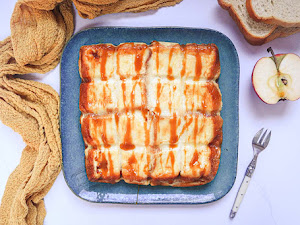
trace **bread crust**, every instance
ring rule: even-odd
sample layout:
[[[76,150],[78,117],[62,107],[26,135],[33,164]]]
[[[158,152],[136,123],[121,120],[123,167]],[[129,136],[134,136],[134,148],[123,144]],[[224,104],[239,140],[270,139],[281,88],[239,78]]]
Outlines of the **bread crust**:
[[[266,38],[265,42],[262,44],[264,44],[273,40],[277,38],[280,38],[289,36],[294,34],[300,32],[300,27],[296,29],[291,32],[288,32],[284,31],[284,28],[280,27],[275,31],[270,35],[270,36]],[[288,29],[290,28],[285,28]]]
[[[228,4],[222,0],[218,0],[219,5],[224,9],[228,11],[230,15],[236,23],[237,24],[240,31],[241,31],[245,38],[248,42],[249,43],[253,45],[260,45],[264,44],[271,34],[275,31],[276,27],[272,30],[271,31],[269,34],[262,38],[253,36],[252,34],[248,32],[248,31],[243,25],[241,22],[241,20],[238,15],[237,13],[230,4]]]
[[[278,19],[272,16],[270,17],[261,17],[254,11],[252,3],[252,0],[246,0],[246,7],[249,14],[251,18],[257,22],[263,22],[268,24],[281,26],[284,27],[296,27],[300,26],[300,22],[298,23],[291,23],[284,21]]]

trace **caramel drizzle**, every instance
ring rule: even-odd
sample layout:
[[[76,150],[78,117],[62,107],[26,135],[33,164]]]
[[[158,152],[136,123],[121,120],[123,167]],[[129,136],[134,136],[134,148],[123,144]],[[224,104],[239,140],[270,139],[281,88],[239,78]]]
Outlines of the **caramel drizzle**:
[[[172,174],[173,176],[175,172],[174,169],[175,157],[173,151],[169,151],[169,153],[167,159],[167,163],[168,163],[170,159],[171,164]]]
[[[106,81],[107,81],[106,70],[106,65],[109,54],[109,52],[115,52],[115,48],[114,46],[106,45],[102,44],[104,45],[97,45],[97,47],[96,49],[92,49],[88,51],[87,52],[88,58],[91,63],[91,68],[94,73],[96,69],[96,65],[99,65],[100,62],[100,74],[101,80]]]
[[[119,126],[119,113],[115,113],[115,122],[118,130]]]
[[[193,121],[193,119],[191,116],[189,119],[187,115],[185,115],[184,118],[186,122],[185,123],[183,126],[182,130],[179,136],[180,138],[182,135],[188,128]]]
[[[195,170],[198,166],[200,169],[199,154],[195,148],[195,151],[193,155],[193,157],[189,164],[189,165],[192,170],[193,176],[196,176],[197,171]],[[200,178],[201,176],[201,171],[200,173]]]
[[[133,90],[131,94],[131,101],[134,97],[134,95],[136,84],[137,84],[140,86],[141,92],[141,96],[142,100],[141,105],[141,112],[144,118],[144,125],[145,141],[145,145],[148,146],[150,142],[150,133],[148,128],[147,127],[147,115],[146,102],[147,100],[144,86],[142,84],[140,79],[138,82],[139,83],[135,83]],[[142,68],[143,62],[144,53],[148,47],[147,45],[140,45],[136,47],[135,64],[135,69],[137,76],[134,78],[132,79],[136,79],[140,76],[140,72]],[[131,104],[133,108],[134,101],[133,103],[133,100]]]
[[[158,80],[157,87],[156,106],[154,110],[154,112],[155,112],[159,115],[161,114],[160,101],[159,101],[162,91],[164,87],[162,87],[162,85],[160,81],[161,80]]]
[[[176,142],[177,143],[179,138],[176,131],[177,131],[177,117],[176,113],[173,113],[173,117],[170,120],[170,147],[172,148],[177,147],[177,146]]]
[[[184,90],[185,101],[185,105],[188,110],[191,105],[191,111],[195,111],[193,110],[199,111],[204,114],[208,111],[211,111],[211,114],[214,115],[220,110],[221,104],[221,95],[217,87],[213,84],[215,83],[210,81],[205,83],[205,86],[204,86],[200,88],[195,83],[191,85],[187,84],[185,85]],[[189,94],[193,97],[192,98],[188,98]],[[200,91],[204,89],[206,89],[206,91]]]
[[[134,46],[135,52],[136,50],[135,57],[135,70],[137,75],[137,79],[140,74],[141,69],[143,64],[143,58],[145,50],[149,47],[146,45],[136,45],[138,46]]]
[[[148,146],[150,142],[150,132],[147,126],[147,110],[145,106],[146,102],[146,97],[145,93],[144,96],[142,91],[141,95],[142,94],[141,98],[142,98],[141,108],[141,112],[144,119],[144,125],[145,141],[145,145]],[[135,82],[132,89],[131,96],[131,106],[132,112],[134,111],[135,107],[135,93],[137,85],[139,86],[141,90],[144,90],[141,80],[140,80],[136,82]]]
[[[112,95],[110,90],[107,83],[104,85],[103,86],[103,98],[101,102],[102,102],[104,108],[107,108],[108,104],[111,104],[113,102],[112,99]],[[106,90],[109,90],[107,94],[107,91]]]
[[[191,160],[189,165],[190,165],[191,168],[196,166],[199,165],[199,161],[198,163],[199,157],[198,152],[195,150],[197,149],[195,149],[192,160]]]
[[[91,49],[87,51],[87,55],[89,62],[90,60],[91,66],[90,65],[91,69],[91,72],[94,73],[95,71],[95,67],[96,61],[100,60],[99,59],[99,55],[97,50]],[[91,75],[90,73],[89,75]]]
[[[175,49],[173,46],[170,50],[169,55],[168,69],[168,73],[167,78],[170,80],[174,80],[174,76],[172,75],[173,71],[171,66],[171,62],[173,54],[175,50]]]
[[[130,94],[130,96],[131,110],[133,111],[135,107],[135,90],[138,83],[140,87],[140,81],[137,82],[136,81],[133,85],[132,90]]]
[[[121,81],[122,80],[125,78],[121,76],[120,71],[120,49],[119,51],[120,46],[120,44],[117,48],[116,59],[116,68],[117,66],[116,72],[120,77]]]
[[[221,95],[220,93],[214,84],[215,83],[209,82],[207,82],[205,87],[207,91],[204,94],[202,98],[201,104],[201,108],[205,113],[210,105],[211,109],[213,115],[214,114],[219,111],[219,110],[221,106]]]
[[[170,101],[168,101],[168,106],[170,113],[172,109],[172,102]],[[169,94],[169,99],[172,99],[172,92],[170,87]]]
[[[128,111],[128,107],[126,107],[126,86],[124,81],[122,81],[121,88],[122,86],[123,96],[123,100],[125,107],[125,111],[127,115],[126,127],[125,132],[124,139],[124,143],[122,143],[120,144],[120,148],[124,150],[133,150],[135,147],[134,143],[133,145],[132,142],[131,128],[132,118],[129,116]],[[130,114],[132,115],[133,118],[134,116],[134,114]]]
[[[134,82],[130,95],[130,104],[126,103],[127,100],[126,95],[126,85],[125,81],[122,81],[121,85],[123,93],[123,101],[125,110],[130,111],[128,110],[134,111],[135,107],[135,94],[137,86],[138,85],[142,91],[144,88],[142,84],[141,80],[138,81]],[[146,96],[141,96],[142,99],[141,108],[145,108],[145,100]],[[143,95],[143,91],[141,94]]]
[[[186,46],[184,45],[179,46],[181,47],[181,51],[183,51],[184,55],[183,61],[182,64],[181,77],[183,77],[186,73],[186,56],[187,58],[186,50]]]
[[[198,116],[195,117],[194,133],[194,144],[196,147],[196,140],[198,132]]]
[[[200,77],[201,77],[202,67],[201,56],[200,52],[201,52],[198,45],[195,44],[196,53],[195,57],[196,57],[195,74],[195,78],[194,79],[195,81],[199,81]]]
[[[136,171],[135,170],[134,166],[136,163],[138,167],[139,165],[137,164],[137,160],[134,154],[134,152],[132,152],[132,154],[128,160],[128,165],[126,169],[129,175],[128,176],[129,180],[134,180],[136,179],[138,175]]]
[[[98,163],[97,168],[97,170],[101,170],[96,172],[100,172],[100,176],[104,178],[106,180],[109,175],[111,179],[115,179],[113,177],[114,173],[114,169],[113,162],[111,157],[111,153],[109,151],[108,153],[108,162],[107,160],[104,152],[103,152],[99,154],[101,154],[101,161],[96,155],[95,159]]]
[[[106,46],[102,48],[101,62],[100,66],[101,76],[101,80],[106,81],[107,79],[106,75],[105,77],[106,71],[106,65],[108,53],[108,47]]]
[[[145,139],[145,146],[149,146],[150,140],[150,130],[147,126],[147,122],[145,118],[144,125]]]
[[[127,115],[126,128],[124,138],[124,142],[120,144],[120,148],[124,150],[132,150],[136,147],[135,146],[132,142],[131,128],[131,124],[132,118],[131,118],[128,116]],[[132,116],[134,116],[133,113]]]
[[[154,137],[154,146],[156,146],[159,144],[157,143],[159,128],[159,117],[155,115],[153,117],[153,121]]]
[[[152,43],[154,47],[153,49],[155,53],[156,51],[156,67],[157,73],[158,75],[159,67],[159,42],[155,41],[152,42]]]
[[[100,170],[101,176],[105,176],[106,178],[108,171],[108,160],[107,162],[105,154],[106,153],[102,152],[98,154],[102,155],[101,156],[100,159],[96,156],[95,160],[98,162],[97,169]]]
[[[170,148],[177,147],[178,137],[176,130],[177,130],[177,117],[175,112],[170,120]],[[128,150],[135,147],[132,143],[131,130],[131,118],[127,117],[126,129],[123,146]],[[141,46],[143,47],[141,51],[138,47],[136,48],[135,63],[135,68],[137,75],[139,75],[143,62],[143,58],[144,52],[147,46]],[[195,76],[194,80],[199,80],[202,72],[202,65],[200,52],[203,50],[196,46],[196,57]],[[102,54],[103,58],[101,60],[101,80],[107,80],[105,73],[105,68],[107,57],[107,49],[103,49]],[[161,113],[159,99],[163,88],[159,80],[157,87],[157,100],[155,110],[159,116]],[[210,93],[212,98],[219,99],[221,96],[213,84],[209,84],[207,87],[208,92]],[[106,120],[100,121],[100,125],[102,123],[104,133],[100,135],[105,147],[110,147],[106,135]],[[196,146],[196,138],[197,134],[201,133],[204,127],[205,118],[199,130],[198,125],[198,117],[195,117],[194,138],[194,142]],[[174,77],[172,75],[173,71],[170,64],[173,56],[174,48],[171,48],[169,54],[168,79],[173,81]],[[135,90],[137,85],[142,86],[140,81],[134,84],[132,89],[130,103],[133,111],[135,104]],[[182,45],[182,49],[184,54],[183,66],[181,72],[181,76],[184,76],[186,72],[186,46]],[[172,167],[172,174],[174,174],[174,168],[175,158],[174,153],[170,151],[166,162],[171,161]],[[158,73],[159,67],[159,42],[153,42],[157,52],[156,61],[156,68]],[[124,82],[122,82],[123,98],[126,113],[128,113],[128,108],[126,105],[126,87]],[[199,164],[197,151],[194,155],[190,163],[191,167]],[[180,135],[181,136],[194,120],[192,118],[185,123]],[[106,98],[106,91],[103,86],[104,99],[108,101],[103,104],[107,104],[111,102],[111,93],[108,93]],[[142,101],[141,111],[146,121],[146,118],[145,101]],[[133,153],[128,162],[130,165],[138,163]],[[157,140],[158,119],[156,117],[155,122],[156,126],[154,134],[155,144]],[[108,164],[104,153],[103,156],[102,165],[100,162],[100,167],[107,167]],[[119,74],[120,67],[119,62],[119,54],[117,54],[117,73]],[[213,109],[220,107],[220,102],[211,101],[214,103]],[[115,113],[115,118],[117,126],[119,122],[119,115]],[[208,107],[205,101],[202,101],[202,108]],[[146,132],[147,126],[147,122],[144,122],[145,134],[150,132]],[[112,165],[110,168],[110,173],[113,174],[113,166],[111,162],[108,163]],[[132,166],[130,172],[137,176],[137,175]],[[145,141],[145,145],[149,145],[149,136]],[[109,161],[111,161],[111,156],[109,152],[108,155]],[[195,93],[195,83],[193,86],[193,93]],[[192,104],[192,109],[194,109],[194,100]],[[150,155],[147,155],[147,160],[149,160]],[[169,102],[169,108],[171,112],[171,106]],[[211,77],[213,74],[213,70],[211,70]],[[93,68],[95,69],[95,64],[93,64]],[[186,88],[184,91],[186,97]],[[175,85],[172,89],[176,89]],[[171,98],[171,90],[169,94]],[[204,95],[204,99],[208,97]],[[215,64],[217,64],[217,58]],[[160,160],[162,164],[162,159],[160,159]]]
[[[107,132],[106,123],[107,121],[104,119],[102,119],[103,127],[103,132],[101,134],[101,138],[104,144],[105,149],[106,148],[109,148],[110,146],[109,142],[107,138],[107,134],[106,136]]]
[[[103,143],[105,148],[110,148],[111,146],[107,137],[107,134],[106,123],[108,119],[109,118],[91,118],[94,122],[94,128],[93,133],[96,134],[97,134],[97,129],[100,129],[100,137]],[[101,146],[100,142],[98,140],[97,142],[98,146]]]
[[[125,81],[122,81],[121,85],[123,94],[123,101],[125,110],[129,110],[128,109],[126,105],[126,85]]]
[[[143,63],[143,59],[144,53],[148,46],[146,45],[134,45],[134,43],[130,43],[135,52],[135,70],[137,74],[137,76],[133,78],[133,80],[138,79]],[[142,91],[143,89],[141,81],[140,79],[139,81],[135,82],[132,88],[132,90],[130,94],[130,105],[126,105],[126,86],[125,82],[122,82],[123,98],[124,105],[126,113],[131,109],[132,113],[134,111],[135,107],[135,94],[137,86],[138,85]],[[127,122],[124,142],[126,142],[126,145],[125,143],[121,144],[126,150],[131,149],[136,147],[132,144],[131,129],[131,124],[133,120],[131,119],[133,118],[127,118]],[[142,114],[146,121],[146,114],[147,112],[145,108],[146,101],[145,100],[146,96],[141,96],[142,98],[142,103],[141,110]],[[148,122],[144,122],[145,136],[145,144],[148,145],[150,141],[149,140],[150,138],[148,132],[149,134],[147,127],[147,123]]]

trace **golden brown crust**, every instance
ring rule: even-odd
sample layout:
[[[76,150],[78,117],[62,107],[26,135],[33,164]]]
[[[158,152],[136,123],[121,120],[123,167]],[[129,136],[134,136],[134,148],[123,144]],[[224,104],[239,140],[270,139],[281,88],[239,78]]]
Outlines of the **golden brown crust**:
[[[88,106],[88,87],[86,83],[81,83],[80,88],[80,95],[79,104],[79,108],[82,113],[89,113]]]
[[[298,27],[292,28],[286,28],[280,27],[276,29],[270,36],[266,38],[265,42],[262,44],[264,44],[273,40],[277,38],[280,38],[289,36],[294,34],[300,32],[300,27],[296,28]]]
[[[211,44],[211,46],[214,50],[216,52],[215,59],[214,57],[213,63],[211,68],[211,72],[212,76],[214,74],[220,74],[221,70],[219,56],[219,52],[217,46],[215,44]]]
[[[88,82],[87,77],[88,79],[88,72],[89,68],[88,65],[86,65],[84,58],[84,56],[89,48],[91,47],[88,46],[82,46],[79,52],[79,69],[80,75],[82,79]]]
[[[85,160],[86,170],[87,176],[89,180],[93,182],[97,182],[99,180],[95,175],[94,163],[94,159],[92,154],[88,154],[91,152],[88,150],[86,150]]]
[[[87,119],[82,115],[81,116],[80,122],[81,124],[81,130],[82,136],[85,144],[85,148],[86,147],[92,143],[93,141],[93,140],[90,135],[89,126],[89,120]]]
[[[101,45],[83,46],[80,50],[79,68],[83,83],[80,87],[80,99],[79,106],[82,113],[81,120],[82,135],[86,146],[85,160],[88,179],[94,182],[116,183],[121,179],[128,183],[147,185],[164,185],[182,187],[201,185],[210,182],[215,176],[218,170],[220,155],[220,146],[222,142],[222,127],[223,121],[219,114],[222,107],[221,94],[216,81],[220,73],[220,64],[217,46],[213,44],[203,45],[191,44],[183,45],[153,42],[149,47],[143,43],[124,43],[119,46]],[[172,75],[177,70],[177,77]],[[188,62],[194,65],[183,65]],[[182,104],[178,104],[183,101],[190,101]],[[124,69],[117,64],[123,64]],[[151,74],[155,69],[157,74]],[[190,87],[189,91],[183,87]],[[182,166],[183,157],[185,161]]]

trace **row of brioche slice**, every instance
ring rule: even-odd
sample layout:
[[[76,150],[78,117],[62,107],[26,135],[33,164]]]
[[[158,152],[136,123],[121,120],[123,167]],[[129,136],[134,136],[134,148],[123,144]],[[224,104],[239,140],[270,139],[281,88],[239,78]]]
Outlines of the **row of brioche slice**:
[[[261,45],[266,43],[279,37],[285,37],[296,33],[300,31],[300,0],[218,0],[219,5],[223,8],[226,9],[237,24],[240,30],[248,42],[253,45]]]

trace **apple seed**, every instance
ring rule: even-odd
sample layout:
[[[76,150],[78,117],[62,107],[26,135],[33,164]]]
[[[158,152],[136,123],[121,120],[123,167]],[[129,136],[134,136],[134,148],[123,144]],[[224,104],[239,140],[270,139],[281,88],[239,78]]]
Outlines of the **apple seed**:
[[[285,85],[287,85],[288,81],[284,78],[281,78],[282,83]]]

